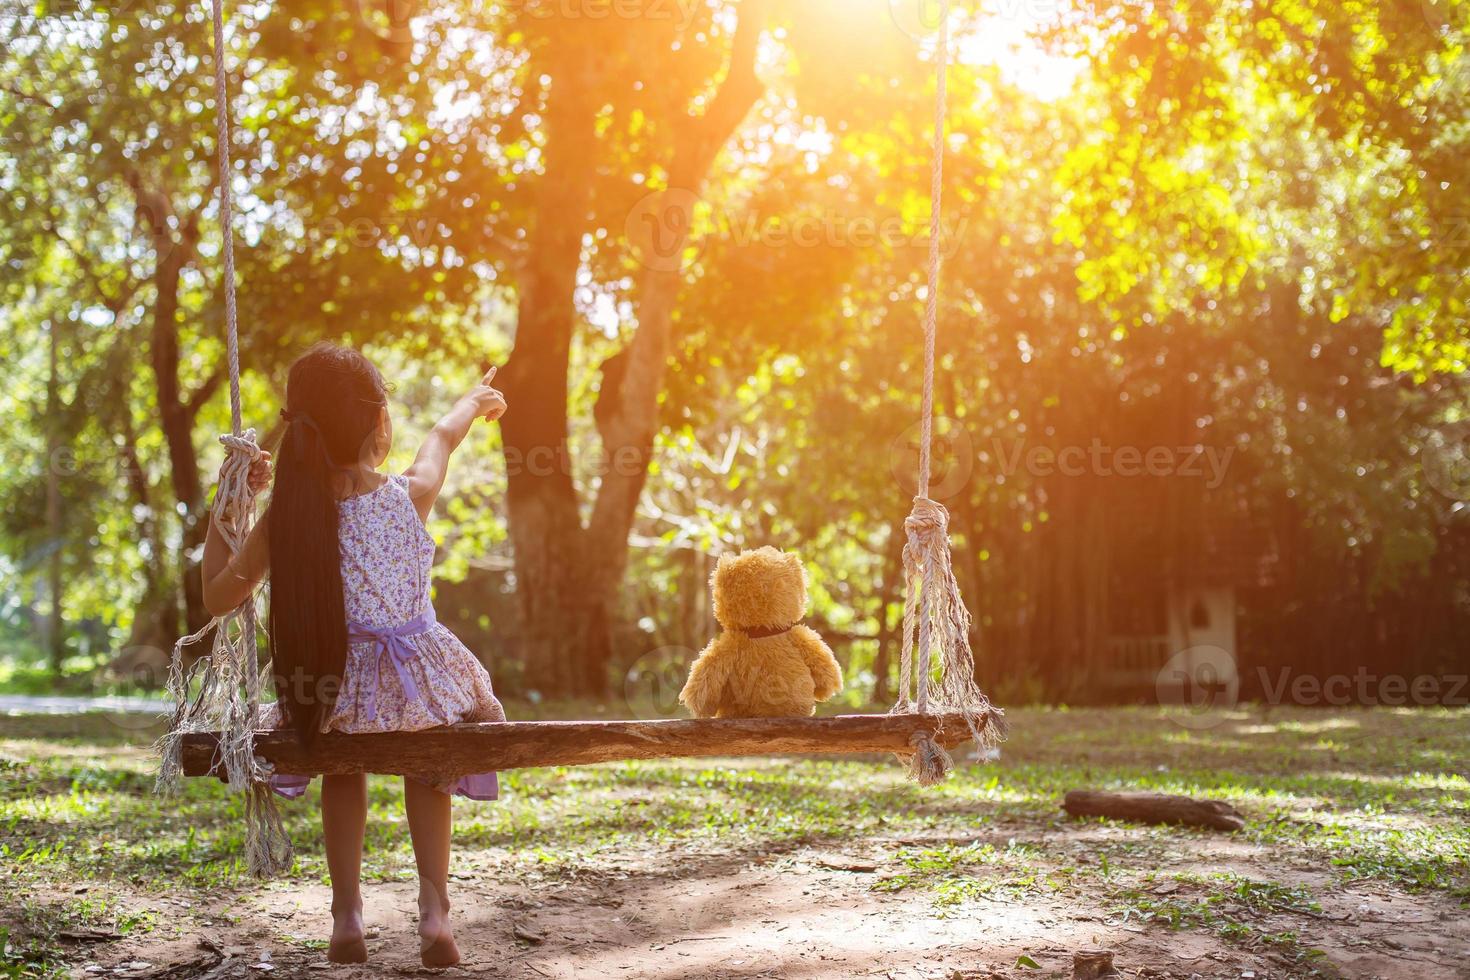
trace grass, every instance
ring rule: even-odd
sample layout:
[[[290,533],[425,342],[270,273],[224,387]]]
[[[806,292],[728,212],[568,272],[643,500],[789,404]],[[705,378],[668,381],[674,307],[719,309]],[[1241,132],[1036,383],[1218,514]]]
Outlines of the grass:
[[[456,804],[457,860],[471,870],[493,870],[497,878],[540,882],[624,872],[641,857],[676,852],[781,855],[803,845],[883,847],[875,891],[929,895],[939,914],[989,900],[1021,901],[1040,893],[1086,896],[1114,920],[1211,933],[1247,947],[1268,946],[1307,966],[1320,956],[1271,923],[1282,914],[1315,915],[1318,900],[1300,887],[1262,874],[1208,873],[1187,867],[1189,855],[1211,836],[1179,828],[1119,828],[1102,820],[1078,827],[1057,809],[1063,792],[1078,787],[1149,790],[1223,798],[1247,813],[1248,827],[1236,838],[1276,861],[1331,869],[1334,881],[1374,880],[1470,905],[1470,786],[1463,767],[1470,754],[1470,712],[1450,710],[1240,710],[1223,716],[1214,730],[1186,730],[1157,709],[1023,709],[1011,713],[1013,736],[998,764],[964,767],[945,785],[920,791],[886,760],[672,760],[507,773],[502,802]],[[224,916],[235,898],[256,887],[243,872],[241,804],[216,781],[192,779],[179,797],[162,802],[152,794],[151,732],[92,715],[86,719],[0,719],[0,883],[8,895],[36,895],[33,907],[5,901],[0,921],[8,930],[3,966],[14,976],[48,976],[61,957],[58,923],[103,923],[120,933],[154,927],[145,915],[108,906],[110,889],[145,896],[190,892]],[[397,780],[371,779],[366,879],[407,879],[414,873]],[[283,808],[297,852],[297,876],[325,880],[316,810],[310,799]]]
[[[1222,938],[1246,948],[1272,947],[1296,965],[1318,964],[1326,955],[1323,950],[1304,945],[1294,930],[1272,930],[1260,924],[1278,912],[1317,915],[1322,910],[1308,888],[1255,880],[1229,872],[1204,876],[1174,875],[1172,890],[1164,895],[1135,887],[1124,887],[1114,891],[1112,913],[1122,922],[1133,920],[1160,923],[1174,930],[1192,928],[1212,931]]]
[[[154,912],[138,912],[119,907],[108,897],[82,897],[52,903],[22,897],[16,906],[7,908],[7,916],[14,920],[10,926],[0,926],[0,977],[68,977],[72,973],[60,955],[62,940],[68,936],[91,935],[100,938],[120,938],[152,931],[160,917]]]
[[[114,675],[108,671],[109,657],[72,656],[65,661],[59,676],[49,664],[29,661],[17,656],[12,655],[0,660],[0,695],[25,695],[42,696],[63,695],[92,697],[111,696],[158,696],[157,686]]]

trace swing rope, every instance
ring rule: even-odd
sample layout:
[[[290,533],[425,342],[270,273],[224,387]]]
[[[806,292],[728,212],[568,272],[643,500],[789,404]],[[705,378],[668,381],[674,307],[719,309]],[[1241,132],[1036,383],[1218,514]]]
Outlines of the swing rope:
[[[256,756],[254,742],[259,723],[263,680],[259,663],[257,606],[253,594],[241,606],[174,644],[167,688],[176,706],[168,731],[160,741],[159,791],[176,791],[183,777],[182,742],[186,732],[219,732],[219,763],[232,791],[245,793],[247,866],[252,874],[264,877],[289,869],[293,851],[268,783],[271,768]],[[223,289],[232,432],[219,437],[226,453],[209,518],[233,555],[241,551],[255,520],[255,495],[249,483],[249,468],[262,455],[253,429],[243,429],[235,277],[228,99],[222,0],[211,0],[213,36],[218,180],[223,247]],[[185,670],[184,650],[212,635],[211,653]]]
[[[924,371],[917,490],[910,515],[905,519],[903,644],[900,656],[899,691],[892,713],[953,713],[962,715],[978,748],[988,748],[1004,738],[1003,716],[974,682],[974,661],[969,639],[971,620],[952,569],[947,510],[930,496],[936,345],[941,259],[943,168],[947,106],[946,80],[950,53],[949,0],[941,0],[936,51],[936,95],[931,170],[931,208],[924,315]],[[909,758],[910,776],[923,786],[943,780],[954,764],[948,752],[930,734],[916,733],[912,740],[914,751]],[[932,661],[936,650],[941,661],[937,676]]]
[[[948,0],[943,0],[936,57],[937,73],[926,303],[923,318],[925,364],[917,494],[905,525],[904,570],[906,586],[898,700],[889,714],[961,717],[978,747],[990,746],[1004,738],[1004,716],[975,685],[973,656],[969,643],[970,620],[952,570],[945,507],[930,498],[936,333],[937,329],[946,79],[949,55]],[[172,653],[168,689],[176,704],[168,731],[160,741],[159,791],[177,790],[185,773],[183,746],[205,740],[216,747],[209,765],[192,765],[190,771],[223,772],[232,790],[246,794],[246,859],[251,872],[265,877],[290,868],[293,851],[268,785],[272,765],[256,754],[256,733],[262,719],[256,597],[252,596],[236,609],[177,642]],[[225,323],[232,429],[219,438],[227,453],[209,518],[233,554],[244,546],[254,521],[255,503],[249,482],[250,465],[261,456],[253,429],[243,429],[232,223],[228,104],[222,0],[210,0],[212,8]],[[954,740],[956,733],[925,724],[910,739],[909,774],[924,786],[944,779],[953,762],[941,742]],[[182,651],[212,635],[211,653],[185,670]],[[811,751],[850,751],[850,741],[815,738]],[[852,724],[876,719],[799,719],[801,725],[822,721]],[[932,669],[935,650],[939,654],[939,671]],[[598,759],[618,757],[617,750]]]

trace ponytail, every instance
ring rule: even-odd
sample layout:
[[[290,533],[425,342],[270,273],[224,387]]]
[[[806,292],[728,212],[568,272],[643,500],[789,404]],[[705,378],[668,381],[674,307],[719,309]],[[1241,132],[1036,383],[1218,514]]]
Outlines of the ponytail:
[[[348,639],[339,536],[337,480],[342,471],[357,462],[376,429],[385,399],[384,385],[376,369],[360,353],[330,345],[317,345],[295,362],[288,378],[285,434],[278,453],[268,519],[271,589],[268,628],[273,674],[284,721],[305,745],[312,743],[333,704],[345,670]]]

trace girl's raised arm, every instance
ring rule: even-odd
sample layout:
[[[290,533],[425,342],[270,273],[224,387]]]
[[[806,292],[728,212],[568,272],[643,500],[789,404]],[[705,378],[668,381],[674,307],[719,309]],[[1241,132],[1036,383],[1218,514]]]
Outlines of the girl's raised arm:
[[[409,482],[409,493],[421,518],[426,521],[443,485],[450,457],[460,444],[475,420],[482,417],[492,422],[505,414],[507,406],[504,395],[490,385],[498,368],[492,367],[472,390],[458,401],[452,409],[436,423],[420,448],[413,463],[405,472]]]

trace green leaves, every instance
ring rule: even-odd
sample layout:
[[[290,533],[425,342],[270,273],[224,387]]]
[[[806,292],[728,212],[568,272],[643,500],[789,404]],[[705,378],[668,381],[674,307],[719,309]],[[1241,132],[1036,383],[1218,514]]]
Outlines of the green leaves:
[[[1464,3],[1327,4],[1309,0],[1277,0],[1262,4],[1109,7],[1086,5],[1081,17],[1108,15],[1091,51],[1100,140],[1073,151],[1059,176],[1068,204],[1057,219],[1058,235],[1086,253],[1079,271],[1083,298],[1103,304],[1121,322],[1233,295],[1269,278],[1290,277],[1315,293],[1339,321],[1349,308],[1385,323],[1382,364],[1420,379],[1466,370],[1465,304],[1470,298],[1470,235],[1445,206],[1470,180],[1466,167],[1464,39],[1470,16]]]
[[[1463,416],[1448,379],[1470,363],[1470,241],[1464,213],[1470,80],[1465,3],[1272,1],[1252,4],[1081,3],[1044,31],[1052,48],[1091,65],[1061,98],[1039,98],[984,60],[987,23],[959,4],[950,94],[938,404],[961,580],[986,640],[1011,651],[1086,649],[1097,616],[1073,617],[1080,588],[1105,589],[1099,536],[1131,496],[1120,482],[1007,467],[1035,447],[1201,445],[1234,452],[1225,490],[1242,509],[1272,516],[1274,540],[1306,539],[1303,565],[1353,569],[1340,583],[1298,583],[1283,606],[1351,605],[1413,583],[1449,604],[1464,580],[1449,533],[1455,505],[1422,462],[1438,428]],[[598,370],[637,327],[645,271],[627,240],[634,206],[668,184],[676,146],[726,68],[728,5],[664,5],[680,17],[549,18],[525,5],[423,5],[407,32],[325,0],[231,10],[229,35],[247,420],[268,423],[281,396],[281,369],[306,342],[329,336],[368,346],[398,381],[405,442],[466,364],[509,349],[548,152],[594,160],[588,214],[549,213],[556,228],[582,227],[576,290],[570,402],[575,483],[596,488]],[[694,604],[665,612],[663,599],[701,591],[685,554],[771,542],[802,551],[813,570],[814,619],[854,637],[842,653],[862,685],[879,683],[899,597],[896,560],[915,465],[933,77],[928,33],[895,21],[891,4],[777,4],[757,62],[763,95],[715,164],[693,208],[654,459],[635,532],[638,548],[624,612],[666,640],[692,641],[705,627]],[[53,546],[64,554],[68,617],[103,624],[88,650],[113,645],[148,595],[171,601],[185,546],[174,460],[162,435],[156,343],[177,342],[179,390],[202,395],[188,435],[204,480],[217,461],[211,435],[227,420],[219,388],[221,301],[208,20],[198,4],[48,5],[6,22],[0,82],[0,409],[6,418],[0,545],[22,610],[45,602],[38,575]],[[506,559],[500,444],[485,434],[435,524],[446,578],[484,589],[485,556]],[[51,380],[66,452],[63,535],[44,531]],[[549,142],[548,97],[558,90],[593,100],[592,126],[557,148]],[[1176,514],[1204,499],[1179,481],[1161,485],[1158,513]],[[54,380],[40,352],[54,330],[63,351]],[[1173,554],[1139,558],[1129,575],[1157,574]],[[178,288],[161,297],[156,272],[174,259]]]

